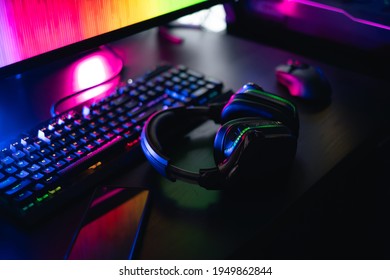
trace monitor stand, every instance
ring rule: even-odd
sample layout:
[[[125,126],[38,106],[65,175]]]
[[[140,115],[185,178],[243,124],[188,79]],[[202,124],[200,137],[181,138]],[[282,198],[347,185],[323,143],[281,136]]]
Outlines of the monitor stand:
[[[179,44],[183,43],[184,39],[178,36],[173,35],[170,31],[169,28],[169,26],[165,25],[163,26],[159,26],[158,29],[158,36],[162,39],[169,42],[170,43],[175,44]]]
[[[158,35],[160,38],[173,44],[179,44],[183,43],[184,39],[171,33],[170,30],[174,28],[179,28],[196,29],[201,30],[203,26],[197,25],[191,25],[176,23],[169,23],[171,24],[162,25],[158,27]]]

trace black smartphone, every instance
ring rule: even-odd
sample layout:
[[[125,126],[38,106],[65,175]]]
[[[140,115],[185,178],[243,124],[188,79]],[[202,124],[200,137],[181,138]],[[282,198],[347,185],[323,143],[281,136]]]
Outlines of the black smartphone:
[[[65,256],[65,259],[80,260],[105,260],[110,259],[114,260],[127,259],[133,259],[147,207],[149,198],[149,190],[141,188],[130,188],[114,186],[105,186],[96,189],[93,194],[88,208],[85,212],[81,223]]]

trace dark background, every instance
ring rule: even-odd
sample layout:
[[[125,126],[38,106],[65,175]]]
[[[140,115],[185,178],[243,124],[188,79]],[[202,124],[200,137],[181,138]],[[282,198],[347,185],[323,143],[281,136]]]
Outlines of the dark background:
[[[122,80],[137,77],[164,61],[176,64],[182,64],[223,81],[226,89],[238,90],[245,82],[255,82],[268,91],[289,99],[297,105],[300,117],[300,132],[296,159],[290,171],[271,182],[260,177],[249,186],[244,184],[231,191],[207,191],[197,186],[181,182],[173,183],[158,175],[142,156],[137,166],[129,166],[121,173],[102,181],[101,185],[116,185],[147,188],[151,190],[151,200],[136,255],[140,259],[389,259],[388,225],[389,203],[389,108],[388,51],[364,48],[292,31],[242,12],[237,6],[236,22],[229,21],[228,33],[214,33],[197,29],[175,28],[169,30],[173,35],[182,37],[185,41],[179,45],[172,44],[158,36],[155,28],[109,44],[123,60],[125,65],[121,76]],[[0,128],[4,140],[50,117],[50,105],[64,95],[54,73],[69,62],[61,61],[23,74],[20,78],[13,77],[0,81]],[[73,203],[40,226],[27,229],[15,226],[3,213],[0,217],[0,259],[62,259],[70,244],[88,199],[85,197]],[[288,91],[277,83],[274,71],[276,67],[290,58],[294,58],[321,68],[330,80],[333,89],[331,105],[319,109],[289,96]],[[175,155],[183,166],[194,169],[213,165],[212,143],[217,127],[211,123],[205,123],[179,144]]]

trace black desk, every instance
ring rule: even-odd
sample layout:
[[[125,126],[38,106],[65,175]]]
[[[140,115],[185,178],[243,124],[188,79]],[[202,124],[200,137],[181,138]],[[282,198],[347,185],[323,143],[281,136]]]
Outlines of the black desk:
[[[274,189],[259,178],[253,187],[263,191],[254,192],[238,189],[234,192],[207,191],[195,186],[180,182],[172,183],[156,174],[145,160],[137,168],[130,167],[127,172],[107,182],[114,185],[118,184],[149,187],[152,192],[151,208],[147,218],[137,257],[141,259],[224,259],[237,256],[257,257],[252,251],[245,251],[252,242],[261,239],[261,233],[272,225],[276,219],[300,204],[300,199],[314,187],[324,189],[332,185],[320,184],[328,175],[338,169],[337,176],[342,176],[342,163],[352,153],[359,159],[359,150],[372,135],[376,135],[381,127],[387,127],[389,119],[387,112],[390,96],[387,91],[390,82],[371,77],[329,65],[324,61],[317,61],[278,49],[223,34],[208,33],[203,31],[177,29],[172,32],[185,38],[182,45],[169,44],[155,35],[158,31],[154,29],[112,44],[113,48],[124,58],[125,66],[123,77],[135,77],[152,68],[161,61],[183,64],[224,81],[226,87],[235,90],[247,82],[256,82],[266,90],[288,98],[286,91],[275,82],[274,67],[290,58],[297,58],[321,67],[331,82],[333,89],[333,98],[330,106],[320,111],[314,111],[301,103],[297,103],[300,115],[300,135],[296,159],[290,174],[285,174],[287,182],[282,188]],[[23,259],[62,259],[80,217],[72,215],[85,207],[86,198],[59,214],[57,219],[29,232],[15,227],[4,220],[0,220],[0,258]],[[191,133],[188,144],[190,151],[181,156],[182,164],[190,168],[213,166],[212,143],[216,125],[208,122]],[[49,117],[49,107],[38,110],[30,110],[29,123],[16,127],[21,130],[30,127],[32,123]],[[36,91],[39,98],[45,98],[45,104],[51,104],[55,96],[40,92],[38,82],[29,86],[29,90]],[[16,81],[5,81],[7,88],[17,87],[17,92],[24,91]],[[183,146],[178,152],[187,151]],[[260,246],[253,246],[256,251]]]

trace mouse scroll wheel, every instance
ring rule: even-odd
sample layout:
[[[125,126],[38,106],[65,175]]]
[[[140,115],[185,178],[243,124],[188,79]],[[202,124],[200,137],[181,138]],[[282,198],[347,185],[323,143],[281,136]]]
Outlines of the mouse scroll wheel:
[[[289,59],[287,63],[290,67],[290,71],[289,72],[293,71],[295,69],[304,69],[309,67],[309,65],[298,60],[294,59]]]

